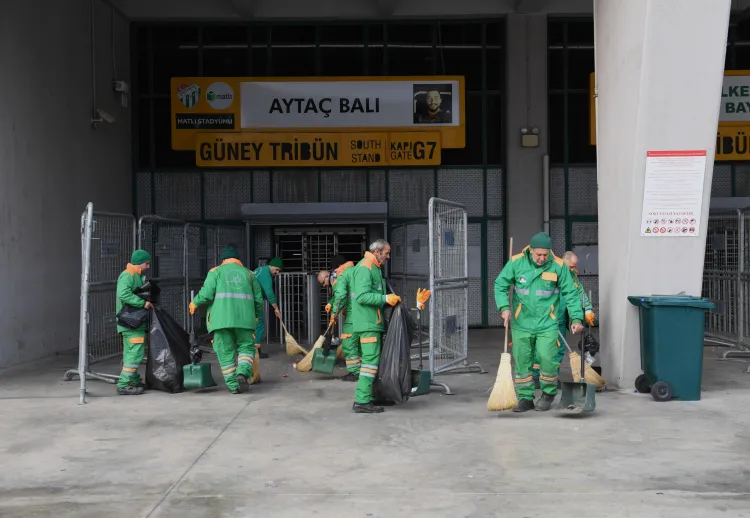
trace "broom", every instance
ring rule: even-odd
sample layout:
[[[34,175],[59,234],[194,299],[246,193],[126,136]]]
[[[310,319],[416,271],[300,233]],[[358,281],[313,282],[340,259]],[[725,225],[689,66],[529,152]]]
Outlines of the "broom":
[[[286,351],[289,357],[294,357],[298,355],[307,355],[308,351],[299,345],[295,339],[288,331],[283,321],[280,321],[283,329],[285,333]]]
[[[511,362],[511,355],[507,353],[508,345],[508,336],[509,326],[505,325],[504,347],[504,351],[501,356],[500,363],[496,379],[491,393],[487,403],[487,411],[498,411],[509,410],[517,407],[518,403],[513,376]],[[512,245],[513,241],[511,237],[509,257],[512,257]],[[509,298],[512,308],[512,292],[513,286],[509,293]]]
[[[248,383],[251,385],[259,383],[261,380],[260,372],[259,355],[256,349],[256,352],[253,363],[253,371],[251,379]]]
[[[581,380],[581,359],[579,353],[572,350],[560,332],[559,334],[568,350],[571,370],[571,375],[574,382]],[[593,385],[598,389],[603,388],[606,383],[604,379],[585,362],[585,370],[583,378],[586,382]]]
[[[309,372],[312,368],[312,364],[315,350],[321,348],[325,342],[326,336],[332,327],[334,322],[331,322],[326,330],[324,334],[320,335],[314,344],[313,348],[307,353],[305,357],[297,363],[295,367],[297,371],[302,372]]]
[[[336,354],[337,360],[343,360],[345,359],[343,353],[343,344],[339,344],[339,345],[336,350]]]

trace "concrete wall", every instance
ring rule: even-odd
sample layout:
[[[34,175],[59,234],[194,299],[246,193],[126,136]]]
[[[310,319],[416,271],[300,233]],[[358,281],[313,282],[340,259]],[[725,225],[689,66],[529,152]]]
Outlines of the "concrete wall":
[[[0,85],[0,265],[0,367],[27,361],[77,346],[80,278],[80,215],[89,200],[100,210],[131,212],[131,134],[129,110],[120,106],[119,95],[112,91],[112,37],[110,9],[99,2],[95,2],[98,105],[117,119],[114,124],[104,124],[94,131],[90,126],[92,107],[92,87],[89,0],[39,0],[32,2],[11,2],[4,5],[0,23],[0,69],[4,73]],[[129,31],[127,23],[115,16],[115,52],[118,77],[129,79]]]
[[[526,246],[533,235],[543,230],[543,157],[547,152],[548,145],[547,100],[547,20],[545,15],[509,15],[506,24],[507,37],[506,64],[506,109],[505,118],[507,169],[506,175],[508,232],[514,239],[514,254]],[[536,127],[540,129],[539,147],[521,147],[521,127]]]
[[[631,386],[640,369],[638,310],[627,302],[628,295],[675,294],[683,291],[690,295],[700,295],[713,167],[716,128],[718,121],[730,4],[728,0],[705,2],[698,0],[595,0],[596,53],[596,75],[598,91],[598,150],[597,165],[598,177],[601,351],[604,369],[613,385]],[[640,227],[647,150],[707,150],[700,233],[697,237],[640,237]]]

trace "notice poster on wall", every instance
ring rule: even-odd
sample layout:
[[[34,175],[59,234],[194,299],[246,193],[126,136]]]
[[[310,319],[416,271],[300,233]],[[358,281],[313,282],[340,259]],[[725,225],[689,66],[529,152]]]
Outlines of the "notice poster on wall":
[[[706,160],[706,150],[682,150],[680,151],[647,151],[641,226],[641,236],[672,237],[695,237],[699,236]]]

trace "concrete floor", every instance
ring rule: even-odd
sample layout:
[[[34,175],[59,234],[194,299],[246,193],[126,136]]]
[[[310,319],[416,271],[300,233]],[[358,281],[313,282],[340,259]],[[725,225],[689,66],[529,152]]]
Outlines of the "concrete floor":
[[[172,395],[156,392],[137,397],[117,397],[113,386],[90,380],[88,405],[77,405],[78,382],[62,382],[62,372],[77,361],[72,355],[0,372],[0,517],[84,517],[121,516],[144,517],[450,517],[623,517],[750,516],[750,379],[743,361],[718,361],[720,349],[706,347],[702,401],[658,403],[629,389],[597,395],[597,412],[580,419],[550,414],[489,413],[484,408],[495,377],[501,334],[479,330],[471,334],[471,359],[481,361],[490,374],[456,374],[444,377],[456,394],[451,397],[432,392],[377,416],[352,414],[353,385],[312,373],[298,374],[279,351],[262,363],[263,382],[248,395],[230,396],[223,388]],[[117,361],[100,369],[117,373]]]

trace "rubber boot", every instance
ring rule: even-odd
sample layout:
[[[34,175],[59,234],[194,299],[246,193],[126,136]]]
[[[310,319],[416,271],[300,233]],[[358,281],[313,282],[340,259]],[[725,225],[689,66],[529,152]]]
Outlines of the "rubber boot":
[[[355,413],[362,413],[369,414],[380,413],[384,412],[384,408],[380,406],[376,406],[371,403],[363,404],[357,403],[355,402],[352,408]]]
[[[352,373],[347,373],[346,375],[340,378],[339,377],[340,381],[352,382],[356,382],[359,380],[359,376],[356,375]]]
[[[550,408],[555,397],[547,394],[542,394],[540,398],[536,401],[535,409],[538,411],[548,411]]]
[[[247,377],[239,373],[236,377],[238,384],[238,393],[245,393],[249,391],[249,385]]]
[[[512,410],[518,413],[525,412],[529,410],[534,410],[535,406],[533,400],[525,399],[519,400],[519,402],[517,407]]]

